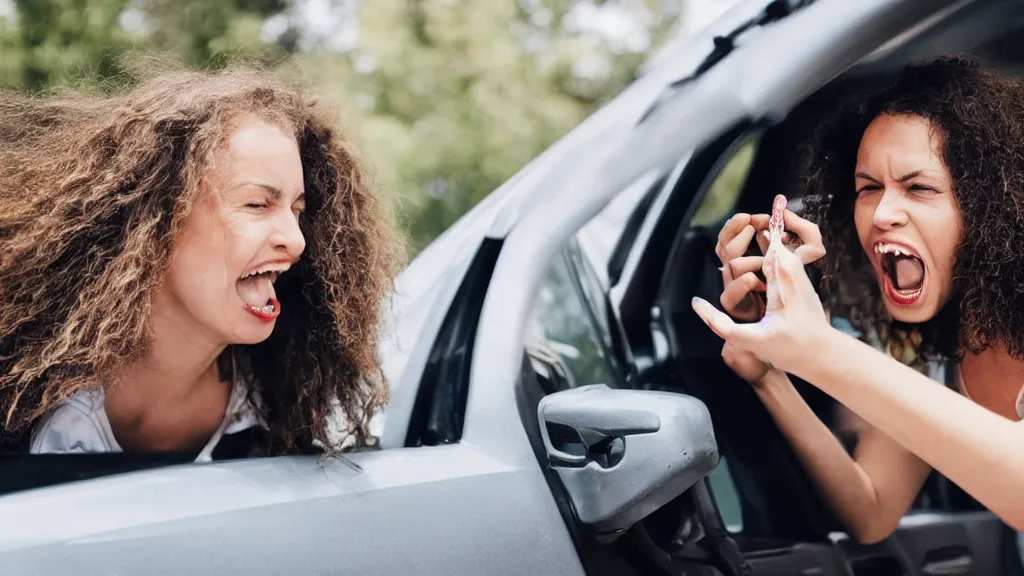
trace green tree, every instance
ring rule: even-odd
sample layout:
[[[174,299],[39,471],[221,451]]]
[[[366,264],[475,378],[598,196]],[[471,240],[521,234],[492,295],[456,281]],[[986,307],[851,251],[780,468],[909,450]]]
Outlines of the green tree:
[[[107,0],[100,2],[85,0],[13,0],[14,18],[0,20],[0,46],[4,60],[0,80],[5,86],[33,90],[44,89],[72,78],[107,78],[117,74],[119,59],[133,43],[133,38],[118,25],[118,19],[129,0]]]
[[[0,87],[39,90],[72,82],[90,86],[97,81],[120,85],[123,57],[134,50],[167,52],[192,67],[217,68],[236,58],[254,59],[310,81],[318,91],[341,102],[345,118],[380,183],[395,201],[414,253],[634,78],[637,67],[674,23],[660,13],[661,0],[333,0],[334,9],[349,9],[358,22],[358,42],[342,52],[303,30],[303,10],[311,5],[305,0],[2,0],[13,4],[13,18],[0,17]],[[639,34],[617,40],[586,26],[587,14],[618,8]],[[268,38],[267,22],[274,22],[277,32]]]
[[[147,40],[156,49],[176,54],[192,67],[217,68],[236,58],[258,59],[266,63],[273,63],[296,49],[294,42],[294,31],[281,35],[277,43],[266,42],[261,34],[266,18],[286,12],[290,6],[288,0],[138,0],[133,4],[147,22],[148,33]]]
[[[651,41],[637,49],[623,49],[572,22],[579,0],[534,0],[530,2],[469,2],[410,0],[376,0],[364,4],[360,17],[360,42],[352,57],[355,70],[349,86],[350,101],[364,108],[361,133],[373,157],[389,163],[381,172],[400,200],[402,221],[409,234],[413,252],[422,247],[515,172],[631,81],[651,45],[658,42],[671,24],[654,16],[645,24]],[[597,74],[580,73],[586,61],[596,62]],[[657,15],[652,2],[647,12]]]

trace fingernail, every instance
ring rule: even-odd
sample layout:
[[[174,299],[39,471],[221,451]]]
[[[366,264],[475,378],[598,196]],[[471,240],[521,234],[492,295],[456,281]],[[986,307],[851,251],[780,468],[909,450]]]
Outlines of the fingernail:
[[[725,271],[725,267],[723,266],[722,266],[718,268],[718,271],[723,272]]]

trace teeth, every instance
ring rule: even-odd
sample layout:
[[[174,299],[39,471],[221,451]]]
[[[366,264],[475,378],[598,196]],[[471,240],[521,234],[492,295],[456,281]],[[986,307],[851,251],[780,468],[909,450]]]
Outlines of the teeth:
[[[882,243],[875,244],[874,251],[879,254],[895,254],[903,256],[916,256],[907,250],[899,246]]]
[[[274,312],[275,308],[273,305],[267,305],[262,307],[252,306],[251,308],[261,313],[266,314],[270,314]]]
[[[272,281],[276,281],[277,277],[288,269],[281,269],[270,266],[267,266],[248,273],[242,276],[239,280],[244,280],[248,278],[263,274],[269,273],[272,274]]]

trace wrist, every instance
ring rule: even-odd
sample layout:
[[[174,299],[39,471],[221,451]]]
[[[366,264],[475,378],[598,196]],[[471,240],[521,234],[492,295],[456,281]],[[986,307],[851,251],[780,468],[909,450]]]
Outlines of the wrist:
[[[771,368],[763,376],[753,383],[756,393],[764,400],[768,397],[775,397],[779,392],[793,386],[791,382],[784,372],[777,369]]]
[[[803,380],[810,382],[819,381],[823,376],[822,371],[841,363],[843,345],[853,337],[829,325],[822,330],[817,332],[812,340],[813,352],[804,356],[806,360],[799,365],[793,366],[790,372]]]

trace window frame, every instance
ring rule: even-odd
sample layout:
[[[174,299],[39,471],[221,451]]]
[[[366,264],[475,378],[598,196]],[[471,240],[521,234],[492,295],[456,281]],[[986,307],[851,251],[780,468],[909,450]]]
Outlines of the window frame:
[[[603,317],[593,298],[607,299],[607,294],[593,270],[593,266],[574,235],[569,241],[556,255],[542,287],[550,283],[557,267],[561,267],[566,277],[570,296],[578,303],[581,313],[571,315],[578,318],[585,326],[588,338],[598,351],[602,366],[601,370],[613,381],[603,382],[611,388],[622,388],[628,380],[628,372],[623,370],[621,363],[614,352],[611,318]],[[543,319],[537,314],[541,307],[536,302],[531,311],[530,324],[539,324],[542,330],[546,331]],[[592,384],[596,382],[576,382],[578,376],[559,354],[561,362],[572,378],[573,386]],[[598,294],[590,294],[585,284],[589,282],[592,289],[598,290]],[[533,338],[528,337],[527,346]],[[589,273],[589,280],[583,279]],[[550,342],[546,335],[544,341]]]

